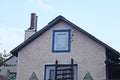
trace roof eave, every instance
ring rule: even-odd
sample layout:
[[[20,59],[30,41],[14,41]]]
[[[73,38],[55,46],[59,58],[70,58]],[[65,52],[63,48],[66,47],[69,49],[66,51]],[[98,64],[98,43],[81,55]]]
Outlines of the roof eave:
[[[63,17],[61,16],[56,17],[55,19],[48,23],[48,25],[47,25],[43,28],[34,34],[22,43],[11,51],[10,53],[16,56],[18,56],[18,52],[27,45],[33,41],[41,35],[46,31],[50,29],[51,27],[55,25],[60,21],[64,21],[68,24],[72,26],[73,26],[73,28],[77,29],[79,31],[89,37],[97,42],[102,45],[106,48],[109,49],[118,55],[120,55],[120,53],[111,47],[101,41],[89,33],[82,29],[76,25],[72,23]]]
[[[55,18],[55,19],[48,23],[48,25],[47,25],[43,28],[34,34],[22,43],[12,50],[9,52],[15,56],[18,56],[18,52],[27,45],[41,35],[46,31],[50,29],[50,28],[56,24],[61,20],[63,20],[61,19],[65,17],[59,16]]]

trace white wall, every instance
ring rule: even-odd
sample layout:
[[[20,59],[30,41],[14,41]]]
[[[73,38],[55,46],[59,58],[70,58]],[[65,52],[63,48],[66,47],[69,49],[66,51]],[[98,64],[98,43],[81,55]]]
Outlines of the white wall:
[[[105,58],[105,47],[102,46],[88,37],[78,31],[74,29],[70,26],[67,24],[63,22],[61,22],[59,23],[50,29],[38,38],[21,50],[18,55],[18,73],[17,80],[29,80],[30,76],[31,76],[32,72],[35,72],[39,79],[40,80],[44,80],[44,68],[46,64],[54,64],[56,59],[60,63],[66,64],[70,63],[72,57],[74,59],[74,63],[77,64],[78,64],[78,80],[83,80],[84,77],[87,72],[90,72],[94,80],[101,80],[105,79],[105,62],[104,64]],[[56,53],[52,53],[52,38],[53,30],[63,30],[65,29],[71,29],[71,34],[73,34],[73,36],[71,39],[71,52]]]
[[[36,31],[33,29],[29,30],[25,30],[25,35],[24,40],[28,39],[29,37],[33,35]]]

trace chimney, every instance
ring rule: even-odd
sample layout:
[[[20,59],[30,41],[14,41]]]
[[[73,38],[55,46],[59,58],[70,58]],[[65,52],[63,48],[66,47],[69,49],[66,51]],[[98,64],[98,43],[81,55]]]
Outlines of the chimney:
[[[37,32],[37,18],[38,18],[35,13],[31,13],[31,20],[30,23],[31,21],[30,26],[26,31],[25,29],[25,41],[27,39],[36,32]]]

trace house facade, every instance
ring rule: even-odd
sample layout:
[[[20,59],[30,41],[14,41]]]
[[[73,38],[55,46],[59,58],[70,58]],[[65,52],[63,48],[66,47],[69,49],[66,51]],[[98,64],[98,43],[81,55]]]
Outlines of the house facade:
[[[17,77],[17,80],[33,80],[31,79],[40,80],[54,80],[58,79],[63,80],[63,79],[68,80],[87,80],[89,77],[89,80],[103,80],[110,79],[114,78],[110,76],[111,74],[110,68],[109,68],[112,63],[111,61],[116,62],[117,66],[119,64],[118,60],[119,56],[119,52],[118,52],[109,46],[99,40],[90,34],[74,24],[62,16],[59,16],[50,22],[42,29],[38,31],[36,29],[36,14],[31,14],[35,16],[33,18],[31,21],[33,20],[33,22],[28,30],[26,30],[27,36],[27,37],[25,41],[19,45],[14,49],[11,52],[13,55],[18,57]],[[29,32],[31,37],[28,37],[28,36]],[[111,56],[115,56],[112,59]]]
[[[0,66],[0,75],[6,76],[7,77],[11,80],[16,80],[17,70],[17,57],[16,56],[12,56],[10,57],[4,61],[5,65]]]

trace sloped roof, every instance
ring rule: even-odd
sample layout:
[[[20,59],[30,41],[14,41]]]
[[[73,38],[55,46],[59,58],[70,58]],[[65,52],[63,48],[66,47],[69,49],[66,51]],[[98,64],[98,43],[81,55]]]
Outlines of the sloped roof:
[[[82,33],[92,39],[105,47],[116,54],[119,55],[119,52],[114,49],[101,41],[89,33],[79,27],[68,20],[62,16],[61,15],[55,18],[55,19],[48,23],[48,25],[47,25],[43,28],[34,34],[22,43],[12,50],[9,52],[15,56],[18,56],[18,52],[30,43],[40,36],[45,32],[55,25],[59,22],[62,21],[66,22],[68,24]]]
[[[4,61],[5,62],[6,62],[15,56],[11,56]]]

